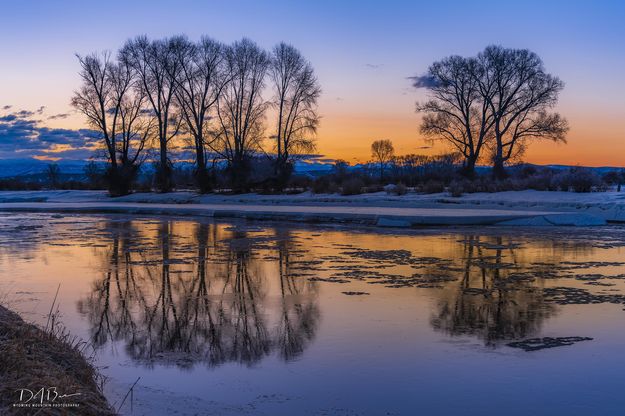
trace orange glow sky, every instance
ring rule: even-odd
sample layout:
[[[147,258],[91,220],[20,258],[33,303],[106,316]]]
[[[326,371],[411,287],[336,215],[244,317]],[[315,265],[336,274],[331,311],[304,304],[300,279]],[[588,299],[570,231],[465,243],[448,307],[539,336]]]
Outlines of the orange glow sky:
[[[323,117],[318,136],[318,152],[330,158],[341,158],[353,163],[369,160],[371,141],[383,138],[394,141],[397,154],[410,153],[436,154],[446,150],[441,144],[432,147],[419,136],[419,118],[414,112],[415,101],[424,99],[424,92],[413,89],[408,77],[423,73],[432,62],[452,54],[474,55],[489,44],[528,48],[541,55],[548,71],[559,76],[566,84],[557,108],[569,121],[571,127],[567,144],[539,143],[531,146],[524,159],[529,162],[546,163],[625,166],[625,54],[623,50],[625,7],[623,2],[529,1],[517,5],[485,0],[469,6],[464,2],[448,0],[431,4],[397,1],[374,4],[347,1],[340,3],[322,1],[309,5],[278,1],[263,2],[237,1],[227,4],[181,1],[174,10],[168,2],[135,2],[124,5],[124,13],[118,13],[122,3],[108,2],[106,6],[75,1],[53,2],[26,1],[4,6],[0,21],[2,67],[0,73],[0,117],[8,112],[46,107],[40,123],[51,128],[84,129],[84,120],[68,106],[73,91],[79,86],[78,67],[74,54],[117,49],[128,38],[142,33],[155,38],[185,32],[191,39],[206,34],[224,42],[231,42],[246,35],[267,49],[283,40],[296,45],[314,66],[323,90],[319,108]],[[10,157],[16,152],[2,151],[3,138],[0,125],[0,157]],[[486,21],[483,27],[466,27],[467,22]],[[53,115],[69,113],[65,119],[48,119]],[[71,153],[56,152],[62,157],[71,157]],[[97,10],[97,22],[91,19]]]

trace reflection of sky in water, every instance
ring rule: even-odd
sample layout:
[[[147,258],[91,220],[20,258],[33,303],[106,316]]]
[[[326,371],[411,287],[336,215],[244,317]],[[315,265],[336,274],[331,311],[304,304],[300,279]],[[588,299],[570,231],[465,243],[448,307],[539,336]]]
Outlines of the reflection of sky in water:
[[[456,229],[383,232],[261,223],[214,223],[180,219],[131,219],[121,216],[2,215],[0,219],[0,292],[4,301],[28,319],[42,323],[59,283],[62,320],[72,332],[98,345],[98,361],[110,379],[109,396],[115,401],[138,376],[142,377],[136,398],[166,401],[148,412],[189,408],[228,414],[418,414],[479,414],[506,410],[506,414],[541,414],[566,408],[569,414],[608,413],[625,405],[618,392],[625,379],[623,295],[625,233],[620,228],[564,229]],[[542,337],[588,336],[595,340],[531,353],[505,346],[510,341]],[[364,292],[369,294],[348,296],[342,292]]]

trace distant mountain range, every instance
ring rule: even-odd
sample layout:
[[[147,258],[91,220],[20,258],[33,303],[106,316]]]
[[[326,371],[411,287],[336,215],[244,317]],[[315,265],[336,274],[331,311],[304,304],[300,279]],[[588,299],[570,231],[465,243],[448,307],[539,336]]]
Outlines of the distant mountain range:
[[[0,159],[0,178],[38,178],[45,174],[49,165],[54,163],[58,165],[62,176],[80,176],[84,175],[84,169],[88,161],[84,160],[70,160],[48,161],[31,158],[16,158],[14,159]],[[296,162],[295,167],[296,172],[317,175],[326,173],[332,169],[333,164],[329,162],[310,161],[304,160]],[[187,165],[191,168],[191,163],[181,162],[176,165]],[[151,166],[149,163],[144,166],[150,170]]]
[[[31,177],[38,176],[45,172],[51,163],[57,163],[60,168],[62,174],[77,175],[82,175],[84,172],[84,167],[89,162],[82,160],[61,160],[57,162],[46,161],[30,158],[22,158],[20,159],[0,159],[0,178],[15,177]]]
[[[6,159],[0,160],[0,178],[9,178],[14,177],[25,178],[37,178],[44,175],[49,165],[55,163],[59,166],[61,175],[67,177],[78,177],[84,175],[84,169],[88,161],[82,160],[60,160],[56,162],[41,160],[30,158],[16,158],[14,159]],[[333,164],[330,159],[323,159],[323,161],[316,159],[310,160],[301,160],[296,162],[295,169],[297,173],[315,176],[321,175],[332,170]],[[600,174],[613,170],[617,170],[624,169],[621,167],[602,166],[604,167],[592,167],[591,169]],[[554,169],[567,169],[573,167],[572,165],[532,165],[547,167]],[[358,169],[361,165],[355,165],[351,169]],[[480,170],[486,170],[490,168],[481,166]],[[190,163],[181,162],[187,164],[191,167]]]

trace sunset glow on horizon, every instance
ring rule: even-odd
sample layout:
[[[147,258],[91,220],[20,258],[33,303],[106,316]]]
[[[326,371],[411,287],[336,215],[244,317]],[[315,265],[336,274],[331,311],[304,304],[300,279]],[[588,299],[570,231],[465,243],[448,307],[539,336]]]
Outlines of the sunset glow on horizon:
[[[155,38],[184,33],[194,40],[205,34],[226,44],[246,36],[268,50],[281,41],[293,44],[312,63],[323,91],[319,103],[321,118],[317,139],[317,153],[333,159],[343,159],[351,163],[365,162],[370,159],[370,143],[378,139],[393,140],[396,154],[438,154],[449,150],[444,144],[427,142],[419,133],[420,116],[415,113],[415,102],[425,99],[425,91],[413,89],[409,77],[424,73],[430,64],[449,55],[473,56],[490,44],[531,49],[542,58],[548,72],[561,78],[566,84],[555,110],[568,119],[571,128],[567,136],[567,145],[544,142],[533,144],[522,159],[530,163],[599,166],[625,166],[625,55],[623,51],[625,4],[619,1],[527,2],[512,4],[490,1],[469,5],[459,0],[420,4],[406,1],[379,3],[343,2],[339,5],[326,1],[308,5],[283,1],[217,3],[185,1],[173,4],[164,2],[109,2],[106,7],[76,1],[52,2],[24,1],[5,5],[0,20],[2,75],[0,79],[0,117],[21,110],[34,111],[33,118],[49,129],[85,130],[87,122],[70,107],[71,95],[79,86],[79,63],[74,55],[106,50],[116,51],[129,38],[142,34]],[[48,147],[19,153],[10,150],[10,139],[0,127],[0,158],[35,157],[45,160],[87,158],[93,151],[76,151],[76,142],[57,140]],[[266,130],[273,128],[268,117]]]

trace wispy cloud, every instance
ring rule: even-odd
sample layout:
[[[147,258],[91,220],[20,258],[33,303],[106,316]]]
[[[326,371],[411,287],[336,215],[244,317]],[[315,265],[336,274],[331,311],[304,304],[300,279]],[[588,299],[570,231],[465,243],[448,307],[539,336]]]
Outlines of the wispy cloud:
[[[68,113],[59,113],[61,114],[56,114],[48,117],[49,120],[61,119],[65,119],[69,117],[71,115]]]

